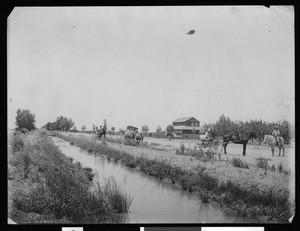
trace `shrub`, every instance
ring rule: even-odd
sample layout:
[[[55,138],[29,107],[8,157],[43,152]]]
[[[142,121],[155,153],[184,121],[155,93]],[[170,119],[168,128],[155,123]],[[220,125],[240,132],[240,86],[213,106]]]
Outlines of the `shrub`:
[[[199,192],[200,198],[201,199],[203,203],[205,203],[209,202],[209,197],[208,193],[202,190]]]
[[[276,169],[275,170],[275,165],[273,164],[271,168],[271,171],[275,171]]]
[[[247,163],[248,162],[243,161],[239,158],[236,158],[234,157],[231,162],[233,166],[240,168],[244,168],[248,169],[249,167]]]
[[[14,135],[14,137],[12,139],[12,149],[13,153],[14,153],[23,149],[25,145],[23,139],[19,136],[21,135]]]
[[[107,142],[103,139],[101,142],[102,145],[107,146],[108,146]]]
[[[123,213],[128,212],[130,207],[133,200],[133,197],[124,193],[121,189],[117,184],[114,179],[115,178],[110,178],[112,179],[107,179],[105,180],[105,184],[103,189],[100,188],[99,183],[98,186],[98,191],[101,192],[101,191],[108,197],[109,201],[112,205],[113,209],[114,209],[119,213]]]
[[[184,153],[185,149],[185,147],[183,143],[180,145],[180,150],[182,154]]]
[[[268,159],[266,158],[257,158],[256,160],[256,164],[257,166],[266,170],[268,169]]]
[[[29,168],[31,163],[31,159],[27,150],[27,149],[26,147],[22,154],[23,166],[23,175],[26,179],[27,177],[27,176],[29,172]]]
[[[278,166],[278,169],[281,174],[283,171],[283,166],[281,162]]]
[[[92,169],[89,167],[84,167],[83,169],[86,175],[90,182],[91,181],[92,181],[94,177],[95,174],[92,173]]]

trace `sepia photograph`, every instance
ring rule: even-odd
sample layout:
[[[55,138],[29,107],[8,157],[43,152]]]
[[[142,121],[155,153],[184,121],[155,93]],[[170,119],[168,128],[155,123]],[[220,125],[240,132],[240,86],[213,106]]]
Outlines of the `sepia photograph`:
[[[43,224],[113,224],[162,223],[181,224],[264,224],[291,223],[295,214],[295,37],[294,6],[228,6],[122,6],[15,7],[7,18],[7,174],[8,225]]]

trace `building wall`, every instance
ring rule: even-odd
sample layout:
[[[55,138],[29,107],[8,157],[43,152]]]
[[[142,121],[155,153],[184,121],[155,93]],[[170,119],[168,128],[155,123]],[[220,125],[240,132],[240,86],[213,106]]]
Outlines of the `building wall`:
[[[174,129],[174,133],[177,134],[194,134],[192,129],[181,129],[183,130],[179,129]],[[195,130],[195,132],[194,130],[195,134],[199,134],[199,130]]]

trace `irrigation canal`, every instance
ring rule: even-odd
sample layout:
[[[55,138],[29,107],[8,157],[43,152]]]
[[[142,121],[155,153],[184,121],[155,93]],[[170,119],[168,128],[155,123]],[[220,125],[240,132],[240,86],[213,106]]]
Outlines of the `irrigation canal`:
[[[209,203],[203,203],[198,196],[183,190],[175,185],[163,182],[156,178],[143,173],[136,169],[127,167],[104,158],[98,155],[92,154],[61,139],[56,137],[52,137],[53,141],[66,156],[73,158],[74,162],[80,162],[83,167],[90,167],[96,175],[93,181],[94,185],[98,182],[103,186],[104,180],[113,177],[118,185],[120,185],[123,190],[134,198],[128,214],[124,217],[124,221],[128,223],[217,223],[244,223],[253,222],[241,217],[239,217],[229,212],[224,212],[217,205]]]

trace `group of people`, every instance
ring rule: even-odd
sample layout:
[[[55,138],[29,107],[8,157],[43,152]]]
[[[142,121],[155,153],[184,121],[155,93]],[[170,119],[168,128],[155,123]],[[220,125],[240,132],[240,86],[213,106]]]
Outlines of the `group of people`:
[[[98,127],[94,125],[93,126],[93,131],[95,134],[98,130],[99,131],[101,132],[103,129],[101,125],[100,126],[99,130]]]
[[[93,133],[95,133],[101,140],[102,135],[105,139],[106,133],[106,126],[103,126],[102,128],[101,124],[99,130],[98,127],[94,125],[93,126]]]

